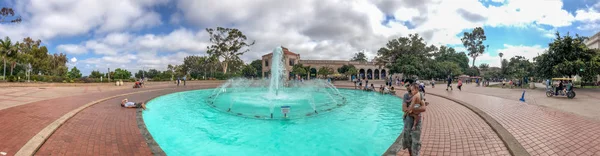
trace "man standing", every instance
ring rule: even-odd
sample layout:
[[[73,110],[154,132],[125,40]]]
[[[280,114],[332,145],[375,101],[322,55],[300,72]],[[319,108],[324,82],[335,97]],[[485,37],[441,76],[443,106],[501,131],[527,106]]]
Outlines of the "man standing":
[[[420,141],[420,137],[422,125],[422,120],[416,120],[413,115],[409,114],[403,118],[404,124],[404,128],[402,134],[402,139],[401,145],[402,143],[402,149],[408,149],[410,156],[418,156],[420,151],[421,142]],[[420,92],[419,94],[418,89],[416,82],[411,84],[407,85],[407,92],[404,96],[402,105],[402,109],[404,113],[409,113],[409,107],[412,102],[419,102],[423,99],[419,98],[413,98],[416,96],[420,96]],[[418,114],[419,113],[425,112],[428,103],[424,103],[426,104],[418,108],[413,108],[412,113]],[[412,101],[416,99],[418,101]],[[414,124],[415,128],[412,128]],[[415,120],[417,122],[415,125]]]

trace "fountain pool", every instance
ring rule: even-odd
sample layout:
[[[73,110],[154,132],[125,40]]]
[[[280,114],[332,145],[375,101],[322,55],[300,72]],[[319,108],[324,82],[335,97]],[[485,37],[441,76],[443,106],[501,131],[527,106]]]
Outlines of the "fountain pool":
[[[160,147],[168,155],[255,155],[259,156],[273,155],[381,155],[395,140],[402,130],[401,99],[394,96],[356,90],[339,89],[341,96],[347,97],[347,102],[344,106],[307,117],[305,114],[294,114],[300,110],[291,105],[290,117],[283,119],[260,119],[253,117],[246,117],[216,109],[207,104],[207,100],[198,100],[207,98],[213,94],[212,89],[174,93],[162,96],[149,101],[147,110],[142,112],[143,118],[148,130]],[[236,108],[243,112],[250,112],[256,108],[250,107]],[[317,102],[321,99],[327,100],[327,97],[316,98]],[[268,113],[269,109],[258,113]],[[247,96],[256,97],[255,93]],[[298,102],[309,105],[300,100]]]
[[[169,94],[154,99],[147,103],[148,110],[144,111],[142,115],[147,128],[161,148],[169,155],[327,155],[381,155],[396,139],[403,127],[401,105],[401,99],[394,96],[356,90],[338,89],[328,82],[320,80],[298,81],[286,81],[287,72],[283,66],[282,49],[277,47],[273,52],[270,78],[258,80],[250,79],[230,79],[218,88]]]

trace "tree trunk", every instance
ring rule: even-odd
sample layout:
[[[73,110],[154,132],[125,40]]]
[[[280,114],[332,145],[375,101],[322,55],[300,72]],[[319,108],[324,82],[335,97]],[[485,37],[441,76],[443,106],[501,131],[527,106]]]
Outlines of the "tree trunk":
[[[227,72],[228,64],[226,60],[224,61],[223,61],[222,65],[223,69],[223,73],[226,74]]]
[[[475,67],[474,62],[475,64],[476,57],[473,57],[473,59],[472,63],[473,67]]]

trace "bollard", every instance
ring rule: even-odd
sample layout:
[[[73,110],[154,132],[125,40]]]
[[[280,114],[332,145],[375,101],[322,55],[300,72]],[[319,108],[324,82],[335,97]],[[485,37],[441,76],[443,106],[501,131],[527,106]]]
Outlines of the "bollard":
[[[524,99],[525,93],[525,89],[522,94],[522,96],[519,100],[523,102],[525,102],[525,97]]]

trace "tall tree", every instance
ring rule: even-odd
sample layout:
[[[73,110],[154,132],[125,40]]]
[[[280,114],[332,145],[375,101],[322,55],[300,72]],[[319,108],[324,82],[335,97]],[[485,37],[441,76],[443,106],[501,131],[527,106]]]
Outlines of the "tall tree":
[[[355,53],[355,54],[351,60],[352,61],[367,62],[368,62],[367,58],[364,52],[365,51],[361,51],[357,53]]]
[[[433,54],[435,56],[435,60],[436,62],[440,62],[447,61],[457,63],[460,68],[463,71],[470,67],[468,66],[469,61],[468,56],[463,52],[458,52],[453,48],[452,47],[440,46],[438,51]],[[446,76],[443,77],[447,77],[447,74]]]
[[[249,65],[244,65],[243,69],[242,70],[242,75],[247,78],[250,78],[257,77],[257,73],[255,68],[252,65],[248,64]]]
[[[71,68],[71,69],[68,74],[68,77],[72,79],[79,78],[83,77],[82,76],[81,72],[75,67]]]
[[[250,64],[252,67],[256,69],[256,74],[258,77],[262,77],[262,60],[259,59],[252,61]]]
[[[117,68],[116,70],[115,68],[114,74],[111,74],[111,78],[114,79],[127,79],[131,78],[132,75],[131,72],[127,71],[127,70],[119,68]]]
[[[11,40],[7,35],[4,40],[2,39],[0,39],[0,54],[8,57],[12,57],[14,58],[18,50],[18,47],[19,43],[13,44]]]
[[[87,77],[92,78],[99,78],[103,76],[104,76],[104,74],[97,70],[93,70],[95,71],[92,71],[90,75]]]
[[[473,62],[472,66],[475,67],[474,63],[476,59],[479,55],[483,54],[485,50],[485,47],[482,42],[486,40],[486,36],[484,30],[480,27],[476,27],[471,33],[467,32],[464,32],[463,36],[461,39],[465,48],[470,52],[467,54],[473,58]]]
[[[508,63],[507,67],[507,73],[510,75],[506,75],[512,78],[521,79],[525,77],[533,76],[533,63],[529,61],[529,60],[522,56],[514,56],[516,57],[512,57]]]
[[[249,49],[244,50],[240,52],[241,48],[253,46],[255,42],[249,43],[246,42],[247,38],[242,32],[237,29],[233,28],[229,28],[217,27],[216,29],[208,28],[205,30],[209,33],[211,45],[207,47],[207,53],[211,55],[215,56],[221,59],[222,63],[223,73],[227,73],[228,64],[232,61],[239,60],[239,56],[244,54],[244,53],[249,51]]]
[[[557,31],[556,38],[549,45],[548,51],[535,58],[535,70],[538,77],[545,78],[566,76],[571,77],[574,75],[583,74],[596,75],[599,71],[593,71],[586,72],[587,69],[595,69],[595,63],[588,63],[594,61],[599,54],[594,50],[588,49],[584,43],[585,38],[576,34],[575,36],[570,36],[568,32],[566,36],[561,36]]]
[[[479,65],[479,68],[484,71],[487,71],[489,68],[489,64],[485,63],[483,63]]]
[[[503,53],[501,52],[498,53],[498,54],[500,58],[501,62],[502,62]]]
[[[319,76],[320,75],[326,77],[331,74],[333,73],[333,69],[330,67],[324,66],[320,68],[319,68],[317,72]]]
[[[390,73],[404,73],[405,76],[413,76],[422,74],[423,71],[425,71],[426,65],[431,61],[431,57],[434,56],[434,52],[437,51],[437,47],[430,45],[428,46],[425,42],[422,37],[417,34],[409,34],[409,37],[400,37],[397,39],[393,39],[388,42],[385,47],[380,48],[377,53],[379,60],[385,61],[386,67],[390,69]]]
[[[302,64],[295,64],[292,69],[292,73],[301,77],[305,76],[307,73],[307,71]]]
[[[355,66],[353,65],[343,65],[343,66],[337,69],[338,73],[343,74],[347,74],[347,73],[351,68],[355,68]]]
[[[22,19],[20,16],[16,16],[15,18],[15,11],[11,8],[6,7],[2,7],[2,9],[0,9],[0,23],[19,23],[23,20]],[[9,19],[9,17],[11,18],[13,19]]]

